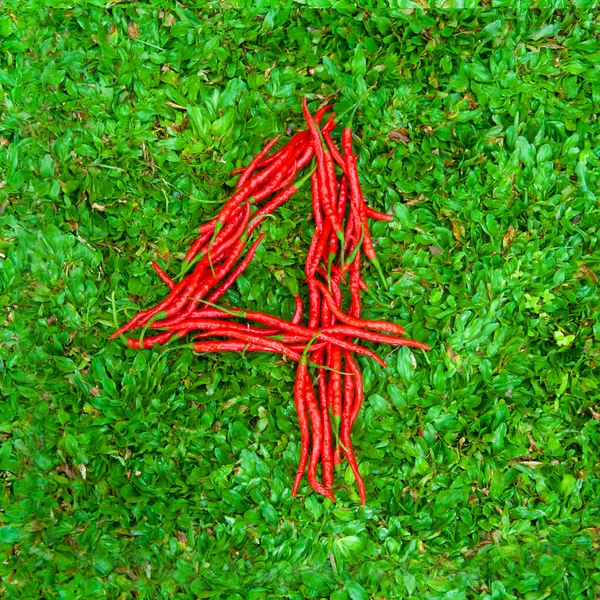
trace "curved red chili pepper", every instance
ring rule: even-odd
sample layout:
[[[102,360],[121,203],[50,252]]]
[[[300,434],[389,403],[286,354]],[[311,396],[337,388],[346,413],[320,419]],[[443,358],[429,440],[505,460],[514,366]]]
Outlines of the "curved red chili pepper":
[[[309,434],[308,423],[305,407],[305,387],[307,372],[307,359],[304,354],[297,367],[296,378],[294,389],[294,400],[300,427],[301,437],[301,451],[299,463],[292,490],[292,498],[296,495],[301,480],[305,470],[308,457]]]
[[[295,311],[291,323],[296,324],[300,324],[302,319],[303,309],[302,297],[299,295],[294,295],[295,305]]]
[[[389,222],[393,220],[393,216],[389,214],[377,211],[366,205],[366,213],[368,217],[377,220]]]
[[[175,286],[174,282],[154,260],[152,260],[151,263],[154,269],[161,280],[172,290]]]
[[[317,466],[323,450],[323,423],[320,411],[308,371],[305,376],[305,388],[306,406],[312,429],[312,448],[308,465],[308,479],[311,486],[316,492],[325,496],[335,502],[335,498],[329,490],[317,481],[316,476]]]
[[[170,338],[176,333],[173,331],[168,331],[157,335],[145,337],[142,343],[142,347],[146,349],[153,347],[156,344],[163,344],[170,340]],[[140,349],[140,338],[127,338],[127,343],[128,347],[133,348]]]

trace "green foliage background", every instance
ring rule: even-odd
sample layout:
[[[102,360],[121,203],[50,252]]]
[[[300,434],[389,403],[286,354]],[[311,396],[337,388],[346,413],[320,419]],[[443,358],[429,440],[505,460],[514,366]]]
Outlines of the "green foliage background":
[[[39,0],[0,7],[0,423],[2,490],[0,501],[0,588],[6,598],[324,598],[361,600],[369,598],[486,599],[597,598],[600,594],[600,400],[597,362],[600,349],[598,213],[600,77],[599,16],[592,1],[563,2],[557,10],[523,1],[493,1],[484,8],[445,10],[367,2],[359,10],[350,1],[260,2],[141,5],[86,3],[70,8]],[[106,340],[115,325],[166,294],[149,267],[153,258],[174,275],[199,223],[213,214],[235,182],[227,173],[246,162],[270,136],[303,127],[299,102],[307,94],[313,108],[329,98],[341,114],[369,89],[354,122],[360,141],[360,169],[369,203],[396,216],[395,221],[372,226],[391,290],[384,292],[367,265],[366,315],[405,323],[411,336],[434,346],[429,354],[383,349],[389,368],[363,361],[368,399],[353,436],[368,489],[368,506],[360,507],[350,470],[339,472],[336,506],[303,487],[299,499],[289,498],[299,441],[291,399],[294,371],[290,363],[256,354],[196,357],[182,348],[137,352]],[[303,192],[266,224],[267,240],[226,301],[290,317],[295,287],[305,293],[301,269],[311,233],[308,195]]]

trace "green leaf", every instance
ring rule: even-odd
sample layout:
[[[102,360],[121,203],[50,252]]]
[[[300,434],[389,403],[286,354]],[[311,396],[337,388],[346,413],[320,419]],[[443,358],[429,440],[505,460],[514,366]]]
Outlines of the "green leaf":
[[[22,533],[20,529],[8,526],[0,527],[0,543],[7,544],[12,544],[20,541],[23,537]]]
[[[347,558],[350,558],[353,554],[361,551],[365,544],[356,536],[345,536],[334,541],[334,546],[339,550],[341,554]]]
[[[577,480],[574,476],[570,474],[566,474],[562,479],[560,486],[561,491],[564,496],[568,496],[572,494],[577,484]]]
[[[330,589],[329,585],[326,579],[320,573],[313,571],[306,571],[302,573],[302,580],[305,585],[311,589],[316,591],[320,593],[325,593]]]
[[[479,35],[479,38],[486,41],[492,39],[496,38],[502,30],[504,26],[502,20],[498,19],[491,22],[482,29]]]
[[[366,72],[366,61],[365,54],[363,49],[360,45],[355,47],[354,55],[352,61],[352,73],[355,75],[364,76]]]
[[[54,176],[54,172],[55,166],[53,158],[50,154],[46,154],[42,160],[40,167],[40,177],[45,178],[50,178]]]
[[[528,38],[537,41],[551,37],[555,35],[559,31],[561,27],[561,23],[554,23],[552,24],[547,24],[532,31],[528,36]]]
[[[398,373],[406,385],[408,385],[413,375],[414,370],[411,351],[408,347],[401,347],[397,355],[397,369]]]
[[[349,597],[353,600],[369,600],[369,595],[365,589],[358,583],[354,581],[347,581],[345,585],[345,589],[348,593]]]

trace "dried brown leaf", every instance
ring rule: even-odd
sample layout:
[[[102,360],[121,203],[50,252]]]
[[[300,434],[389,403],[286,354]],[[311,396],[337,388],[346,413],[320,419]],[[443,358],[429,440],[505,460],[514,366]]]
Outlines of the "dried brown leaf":
[[[513,242],[516,236],[516,232],[515,228],[511,225],[508,229],[503,239],[504,243],[506,246],[510,246]]]
[[[580,263],[579,266],[580,270],[583,274],[587,276],[596,284],[598,283],[598,276],[588,267],[582,263]]]
[[[138,26],[135,22],[130,22],[128,28],[128,34],[129,38],[134,39],[140,36],[140,34]]]
[[[410,142],[411,140],[409,133],[405,128],[395,130],[391,130],[388,134],[391,140],[400,141],[406,143]]]

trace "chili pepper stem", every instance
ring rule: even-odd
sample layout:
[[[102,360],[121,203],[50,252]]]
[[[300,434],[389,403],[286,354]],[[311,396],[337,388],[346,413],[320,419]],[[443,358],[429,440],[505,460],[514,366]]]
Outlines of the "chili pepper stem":
[[[361,235],[359,240],[356,246],[349,256],[344,266],[343,270],[346,271],[348,270],[354,261],[362,245],[364,237],[364,227],[361,223]]]
[[[330,252],[328,256],[327,271],[327,280],[328,288],[331,294],[332,289],[331,284],[331,271],[334,259],[335,259],[335,254]]]
[[[140,334],[139,342],[141,347],[143,347],[143,340],[146,333],[151,324],[159,320],[164,319],[168,317],[166,311],[161,311],[154,315],[145,325],[142,330]]]
[[[377,257],[371,258],[371,262],[375,267],[379,275],[383,285],[387,292],[388,290],[389,292],[389,287],[383,273],[382,268]]]
[[[179,274],[179,280],[181,280],[194,265],[204,258],[204,253],[199,252],[191,261],[183,263]]]

